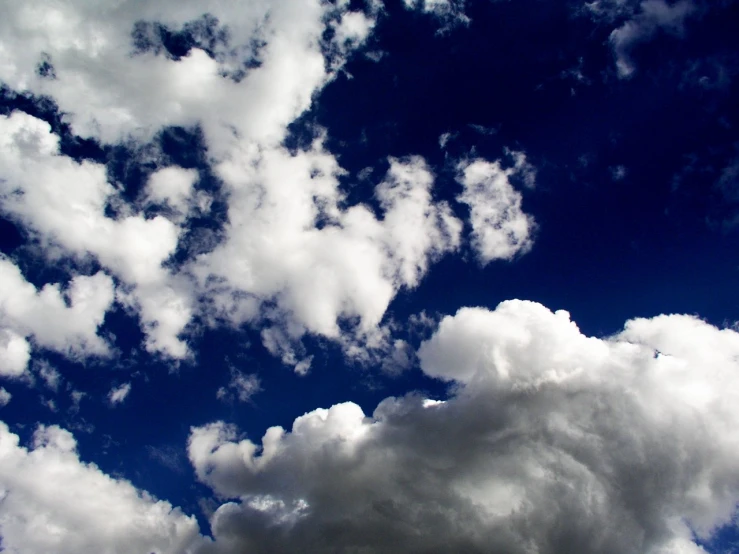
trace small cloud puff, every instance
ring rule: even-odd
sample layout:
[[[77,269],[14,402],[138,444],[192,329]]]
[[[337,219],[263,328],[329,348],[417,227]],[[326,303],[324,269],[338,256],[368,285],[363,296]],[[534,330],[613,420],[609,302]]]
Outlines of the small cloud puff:
[[[532,247],[535,224],[533,218],[522,211],[522,195],[511,186],[510,178],[519,173],[528,186],[533,186],[535,179],[535,169],[527,162],[524,153],[510,152],[516,164],[507,170],[502,167],[500,161],[490,162],[480,159],[459,163],[457,180],[463,187],[463,192],[457,197],[458,201],[468,205],[470,209],[470,223],[472,230],[472,245],[476,252],[479,260],[483,266],[496,259],[512,260],[516,255],[527,253]]]
[[[129,394],[131,389],[131,383],[125,383],[117,387],[112,388],[108,395],[108,401],[111,406],[115,406],[119,404],[123,403]]]

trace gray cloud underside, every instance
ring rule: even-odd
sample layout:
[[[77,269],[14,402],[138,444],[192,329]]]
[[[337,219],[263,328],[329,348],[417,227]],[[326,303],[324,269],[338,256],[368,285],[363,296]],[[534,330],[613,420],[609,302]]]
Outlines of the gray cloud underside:
[[[552,312],[537,303],[509,300],[493,311],[468,307],[442,320],[434,335],[417,352],[424,372],[454,385],[451,397],[442,403],[413,394],[384,400],[370,417],[352,402],[313,411],[296,419],[290,431],[271,427],[259,444],[239,439],[237,429],[220,421],[192,430],[187,451],[198,478],[225,502],[212,515],[213,540],[200,536],[193,520],[169,506],[77,459],[71,434],[57,428],[39,429],[33,449],[23,449],[5,427],[0,435],[0,476],[4,498],[0,522],[5,547],[26,553],[140,552],[143,544],[151,551],[208,554],[278,552],[431,552],[544,553],[581,552],[666,554],[703,552],[692,536],[709,537],[716,526],[730,522],[739,490],[739,361],[739,333],[717,329],[689,315],[630,320],[620,334],[604,339],[583,336],[565,311]]]

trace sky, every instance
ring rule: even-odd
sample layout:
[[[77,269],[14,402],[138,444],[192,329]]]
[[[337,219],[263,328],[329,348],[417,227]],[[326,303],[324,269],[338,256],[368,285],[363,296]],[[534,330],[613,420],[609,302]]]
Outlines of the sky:
[[[732,0],[98,0],[0,1],[0,498],[0,552],[31,554],[463,553],[512,554],[726,554],[739,551],[739,40],[739,2]]]

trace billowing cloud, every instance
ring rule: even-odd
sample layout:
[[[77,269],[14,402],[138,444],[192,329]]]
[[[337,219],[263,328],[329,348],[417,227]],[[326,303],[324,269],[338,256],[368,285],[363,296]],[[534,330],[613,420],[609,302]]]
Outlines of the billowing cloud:
[[[35,431],[32,447],[27,449],[19,445],[19,437],[11,432],[5,424],[0,422],[0,496],[2,503],[0,514],[0,532],[3,550],[31,554],[45,554],[52,552],[63,554],[121,554],[128,553],[185,554],[194,553],[202,539],[199,535],[196,521],[164,501],[159,501],[125,481],[111,478],[94,465],[81,462],[76,452],[76,442],[70,433],[56,426],[40,427]]]
[[[0,387],[0,407],[2,407],[8,404],[12,398],[12,396],[4,387]]]
[[[67,117],[77,135],[115,143],[132,136],[145,141],[164,126],[202,124],[214,151],[224,153],[237,136],[256,141],[279,141],[288,123],[310,105],[312,93],[329,78],[321,46],[321,36],[328,21],[337,27],[341,46],[360,43],[372,25],[362,13],[348,13],[345,1],[333,6],[316,0],[270,1],[241,4],[226,0],[174,3],[159,0],[145,5],[133,0],[106,0],[93,6],[81,0],[60,5],[50,0],[31,5],[9,4],[0,28],[0,51],[6,61],[0,68],[0,79],[13,89],[52,97]],[[161,30],[186,35],[193,47],[183,56],[165,55]]]
[[[739,487],[739,468],[735,455],[739,440],[739,332],[717,329],[691,316],[674,315],[628,321],[622,333],[603,339],[583,336],[565,311],[552,312],[537,303],[509,300],[493,311],[468,307],[443,320],[433,337],[421,346],[419,356],[425,373],[454,383],[452,398],[440,403],[414,395],[383,400],[370,418],[352,402],[316,410],[296,419],[290,432],[273,426],[259,444],[237,438],[237,430],[221,421],[192,430],[188,452],[199,478],[221,496],[237,500],[222,505],[211,518],[215,541],[205,552],[346,551],[379,552],[591,552],[698,553],[704,551],[693,542],[693,533],[706,538],[717,525],[730,521]]]
[[[533,233],[535,226],[533,218],[522,211],[522,195],[510,184],[510,177],[517,173],[521,173],[525,182],[532,187],[536,174],[522,153],[512,153],[516,164],[512,167],[504,169],[499,161],[491,162],[480,159],[461,162],[458,167],[459,174],[457,179],[463,187],[463,193],[456,198],[469,206],[472,235],[471,241],[480,262],[485,265],[496,259],[511,259],[518,254],[523,254],[529,251],[533,245]]]
[[[259,445],[238,437],[237,429],[220,421],[193,429],[187,449],[198,478],[226,500],[212,515],[213,542],[200,536],[195,519],[78,459],[73,436],[58,427],[38,427],[31,448],[19,447],[18,438],[0,423],[0,488],[3,500],[0,528],[6,550],[29,552],[139,552],[213,554],[292,551],[435,552],[643,552],[648,554],[704,552],[693,541],[694,534],[707,538],[716,526],[731,520],[739,479],[735,455],[739,440],[738,332],[717,329],[691,316],[674,315],[628,321],[622,333],[603,339],[584,336],[564,311],[553,312],[534,302],[507,301],[494,310],[466,308],[442,320],[433,336],[417,352],[424,373],[453,383],[452,396],[443,402],[414,394],[384,400],[370,417],[352,402],[313,411],[296,419],[290,431],[270,427]]]

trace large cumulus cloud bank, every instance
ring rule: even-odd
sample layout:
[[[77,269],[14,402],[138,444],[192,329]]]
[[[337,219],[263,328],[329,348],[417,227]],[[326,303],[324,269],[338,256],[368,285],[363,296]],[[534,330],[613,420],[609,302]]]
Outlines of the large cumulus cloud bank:
[[[268,430],[260,445],[235,439],[235,430],[220,422],[193,430],[188,451],[199,478],[222,496],[240,499],[220,507],[212,520],[218,543],[229,552],[309,551],[314,552],[472,552],[531,553],[592,552],[615,553],[701,552],[692,535],[708,537],[715,526],[730,521],[739,490],[738,437],[739,409],[739,334],[732,330],[719,330],[693,317],[676,315],[629,321],[619,335],[604,339],[583,336],[565,311],[553,312],[533,302],[504,301],[495,311],[468,307],[443,320],[433,337],[418,351],[424,372],[454,384],[454,394],[443,403],[412,395],[384,400],[370,417],[352,402],[318,410],[297,418],[290,433],[278,427]]]
[[[259,443],[240,437],[237,428],[220,421],[192,429],[187,451],[196,474],[223,502],[211,517],[212,540],[199,536],[187,516],[148,496],[132,496],[130,484],[109,478],[76,458],[72,436],[56,427],[38,430],[33,450],[19,448],[15,436],[3,430],[0,469],[4,499],[1,521],[5,547],[26,552],[127,552],[125,543],[100,550],[101,538],[130,531],[135,539],[159,552],[243,553],[248,552],[442,552],[558,553],[565,552],[644,553],[703,553],[695,538],[708,538],[717,526],[730,522],[739,493],[739,332],[712,326],[692,316],[674,315],[632,320],[615,336],[600,339],[583,335],[567,313],[524,301],[507,301],[492,310],[468,307],[442,320],[432,337],[417,351],[424,373],[451,383],[450,397],[440,402],[415,394],[383,400],[371,416],[351,402],[315,410],[296,419],[291,430],[271,427]],[[73,495],[78,485],[87,491],[73,513],[61,508],[55,479],[38,479],[33,475],[62,475],[69,475],[65,494]],[[39,520],[57,531],[43,540],[27,541]],[[114,509],[126,512],[124,518],[100,518],[97,511]],[[96,523],[83,533],[73,527],[82,520]]]

